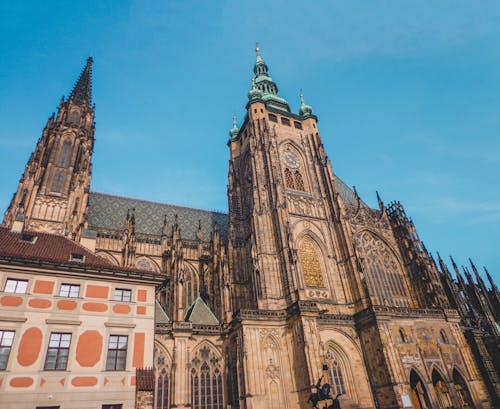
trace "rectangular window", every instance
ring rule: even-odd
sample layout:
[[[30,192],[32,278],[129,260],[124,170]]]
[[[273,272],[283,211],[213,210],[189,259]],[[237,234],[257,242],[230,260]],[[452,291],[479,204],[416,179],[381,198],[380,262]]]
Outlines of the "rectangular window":
[[[277,116],[273,114],[269,114],[269,120],[276,123],[278,122]]]
[[[289,119],[282,117],[281,120],[282,124],[289,126],[290,126],[290,122]]]
[[[296,129],[301,129],[302,131],[303,127],[302,129],[302,124],[300,122],[296,121],[294,121],[294,125]]]
[[[103,404],[102,407],[102,409],[122,409],[123,404]]]
[[[129,289],[124,289],[116,288],[114,294],[114,301],[130,302],[131,300],[131,290]]]
[[[6,368],[12,345],[15,331],[0,330],[0,370],[5,370]]]
[[[60,296],[64,297],[75,298],[79,296],[80,286],[81,285],[73,284],[61,284],[59,295]]]
[[[71,334],[63,333],[51,333],[47,353],[44,370],[66,370],[68,358],[71,339]]]
[[[4,291],[4,292],[13,293],[26,293],[27,288],[28,284],[28,280],[8,279],[7,280],[5,284]]]
[[[109,341],[107,358],[106,365],[106,370],[125,370],[126,364],[127,348],[128,340],[128,336],[124,335],[110,335]]]

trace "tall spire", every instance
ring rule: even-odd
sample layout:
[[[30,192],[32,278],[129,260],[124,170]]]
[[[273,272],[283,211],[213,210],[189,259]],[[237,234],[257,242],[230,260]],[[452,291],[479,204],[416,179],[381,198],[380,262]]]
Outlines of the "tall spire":
[[[273,81],[268,72],[268,67],[261,54],[258,42],[255,49],[256,55],[256,61],[253,70],[256,78],[252,82],[252,89],[249,94],[249,99],[252,100],[260,99],[269,105],[280,110],[290,112],[289,106],[286,100],[278,96],[278,88],[275,82]],[[259,90],[262,95],[257,95]]]
[[[86,64],[79,78],[72,91],[69,99],[76,105],[85,105],[90,106],[92,97],[91,93],[92,85],[92,65],[93,61],[92,57],[88,57]]]

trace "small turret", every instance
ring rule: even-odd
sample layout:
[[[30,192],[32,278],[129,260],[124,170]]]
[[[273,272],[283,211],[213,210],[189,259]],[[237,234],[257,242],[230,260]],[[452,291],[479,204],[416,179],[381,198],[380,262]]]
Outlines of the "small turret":
[[[306,104],[304,100],[304,96],[302,92],[302,90],[300,94],[301,105],[299,110],[299,114],[304,118],[308,118],[308,117],[312,116],[313,109],[311,105]]]
[[[239,127],[238,129],[236,115],[233,115],[233,127],[229,130],[230,139],[233,140],[237,138],[239,131]]]

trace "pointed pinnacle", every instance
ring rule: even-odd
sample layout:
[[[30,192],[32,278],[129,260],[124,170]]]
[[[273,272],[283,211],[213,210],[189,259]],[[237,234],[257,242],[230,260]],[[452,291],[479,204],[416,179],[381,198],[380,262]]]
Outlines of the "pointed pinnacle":
[[[91,56],[87,60],[86,65],[82,71],[79,78],[76,83],[73,89],[69,98],[72,102],[78,105],[85,105],[90,107],[92,95],[91,96],[92,82],[92,66],[93,60]]]

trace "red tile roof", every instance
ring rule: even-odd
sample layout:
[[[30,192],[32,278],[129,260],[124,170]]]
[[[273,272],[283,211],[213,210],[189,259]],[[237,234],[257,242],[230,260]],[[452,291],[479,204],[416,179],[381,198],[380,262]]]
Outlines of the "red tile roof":
[[[117,266],[91,252],[80,244],[62,236],[48,233],[25,231],[22,233],[13,232],[9,229],[4,227],[0,227],[0,258],[13,258],[34,261],[48,262],[58,264],[70,265],[90,267],[100,269],[138,272],[145,273],[153,273],[151,272],[130,268]],[[72,254],[84,256],[83,262],[72,260]],[[25,240],[31,236],[34,240]]]

